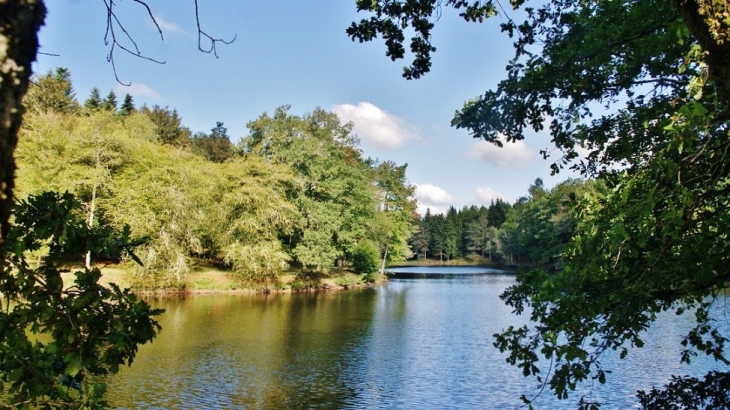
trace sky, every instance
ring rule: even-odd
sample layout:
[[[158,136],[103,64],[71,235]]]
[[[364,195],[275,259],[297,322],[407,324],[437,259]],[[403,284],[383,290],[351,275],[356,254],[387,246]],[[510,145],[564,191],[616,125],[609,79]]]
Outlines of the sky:
[[[125,86],[116,81],[112,65],[107,60],[111,47],[105,41],[107,11],[104,1],[56,0],[47,2],[48,16],[40,34],[41,53],[33,71],[43,73],[60,66],[69,68],[78,100],[83,103],[94,86],[100,88],[102,96],[114,89],[119,101],[129,92],[137,106],[156,104],[176,109],[190,130],[208,132],[219,120],[225,124],[234,143],[247,134],[247,123],[283,105],[291,105],[290,114],[302,115],[319,107],[337,113],[344,122],[352,121],[364,156],[408,164],[407,178],[414,185],[420,211],[444,212],[450,206],[488,205],[496,197],[511,202],[526,194],[528,186],[539,176],[548,188],[576,174],[565,171],[550,177],[550,160],[544,160],[538,151],[553,148],[546,133],[530,133],[525,140],[499,148],[471,137],[467,131],[450,127],[451,119],[464,102],[492,89],[506,76],[505,67],[512,54],[512,41],[499,30],[500,17],[479,24],[463,22],[455,11],[445,9],[433,32],[432,44],[436,47],[431,72],[420,79],[408,81],[401,76],[405,60],[393,62],[386,56],[382,40],[366,43],[353,42],[344,31],[353,22],[370,16],[356,11],[355,0],[270,0],[263,2],[200,0],[201,28],[212,37],[235,41],[230,45],[218,44],[216,56],[198,51],[194,0],[146,1],[162,32],[162,39],[144,7],[134,1],[115,0],[117,16],[143,55],[165,63],[161,64],[129,55],[117,47],[114,52],[115,71]],[[122,45],[134,48],[117,25],[115,32]]]

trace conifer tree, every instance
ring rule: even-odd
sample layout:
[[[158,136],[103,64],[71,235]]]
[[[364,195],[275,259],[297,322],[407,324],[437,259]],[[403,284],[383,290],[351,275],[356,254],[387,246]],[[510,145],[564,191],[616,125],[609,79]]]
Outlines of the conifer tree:
[[[102,102],[99,88],[93,87],[91,91],[89,98],[84,102],[84,107],[88,110],[97,110],[101,108]]]
[[[45,75],[35,76],[32,84],[24,100],[24,104],[28,109],[41,112],[50,111],[61,113],[70,113],[76,111],[79,105],[75,98],[75,93],[73,89],[70,73],[66,68],[58,67],[54,72],[49,70]]]
[[[133,101],[133,97],[129,94],[126,94],[122,104],[119,110],[119,114],[123,116],[127,116],[131,114],[132,112],[136,111]]]
[[[102,103],[101,107],[102,109],[107,111],[116,112],[117,108],[117,99],[116,95],[112,89]]]

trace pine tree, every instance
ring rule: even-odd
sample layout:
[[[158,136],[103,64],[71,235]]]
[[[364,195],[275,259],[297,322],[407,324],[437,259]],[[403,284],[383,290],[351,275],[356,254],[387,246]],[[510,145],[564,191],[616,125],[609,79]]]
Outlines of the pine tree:
[[[130,94],[126,94],[122,104],[119,110],[119,114],[123,116],[127,116],[129,115],[136,110],[134,105],[132,96]]]
[[[109,111],[116,112],[117,108],[117,100],[116,95],[112,89],[102,103],[101,108],[104,110]]]
[[[35,76],[33,83],[23,101],[25,106],[32,111],[51,111],[61,113],[73,113],[79,108],[79,104],[75,99],[75,93],[73,89],[70,72],[66,68],[60,67],[54,71],[48,71],[45,75]]]
[[[93,111],[101,108],[102,102],[100,95],[100,91],[97,87],[93,87],[91,91],[89,98],[85,101],[84,106],[87,110]]]

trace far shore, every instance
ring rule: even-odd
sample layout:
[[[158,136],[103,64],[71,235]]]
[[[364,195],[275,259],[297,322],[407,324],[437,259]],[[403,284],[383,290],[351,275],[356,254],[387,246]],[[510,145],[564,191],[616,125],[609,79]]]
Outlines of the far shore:
[[[187,294],[242,294],[285,293],[315,291],[334,291],[370,287],[387,281],[387,275],[380,275],[374,283],[362,281],[362,275],[357,275],[348,270],[334,269],[328,273],[304,273],[299,270],[292,270],[279,275],[278,284],[258,287],[247,287],[238,285],[229,275],[228,271],[209,266],[203,266],[185,274],[185,285],[181,287],[157,289],[143,289],[135,288],[133,278],[129,270],[122,265],[104,265],[97,267],[102,271],[102,276],[99,282],[103,285],[114,283],[123,288],[131,288],[141,295],[169,296]],[[498,268],[513,269],[513,266],[491,262],[484,258],[477,257],[466,259],[453,259],[448,261],[432,260],[416,260],[393,263],[386,268],[417,266],[484,266]],[[81,267],[70,267],[71,271],[63,274],[64,282],[70,285],[73,280],[73,273]]]

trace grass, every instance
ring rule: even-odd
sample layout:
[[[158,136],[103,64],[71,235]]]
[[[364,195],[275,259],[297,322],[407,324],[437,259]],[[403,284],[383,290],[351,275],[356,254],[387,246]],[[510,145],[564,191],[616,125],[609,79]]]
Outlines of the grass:
[[[279,292],[316,290],[321,289],[346,289],[354,287],[365,286],[369,284],[362,275],[358,275],[347,269],[340,270],[336,269],[328,273],[311,272],[300,269],[295,269],[279,274],[278,283],[272,285],[265,289],[266,292],[272,291]],[[232,280],[227,271],[223,270],[218,267],[203,265],[186,274],[184,291],[196,293],[229,292],[261,292],[261,289],[244,287]],[[133,287],[133,275],[122,265],[117,266],[106,266],[100,267],[102,274],[100,284],[107,285],[112,282],[123,288]],[[71,271],[62,275],[65,285],[69,286],[73,283],[74,277],[73,273],[82,267],[70,267]],[[375,281],[378,282],[388,280],[383,277]]]

